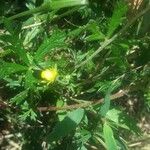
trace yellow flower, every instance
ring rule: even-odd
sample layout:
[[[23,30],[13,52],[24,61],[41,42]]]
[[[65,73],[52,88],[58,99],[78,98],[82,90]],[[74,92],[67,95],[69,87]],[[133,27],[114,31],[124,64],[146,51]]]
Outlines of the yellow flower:
[[[52,69],[47,69],[42,71],[41,74],[41,78],[49,82],[50,83],[54,82],[56,79],[58,75],[58,72],[56,68],[50,68]]]

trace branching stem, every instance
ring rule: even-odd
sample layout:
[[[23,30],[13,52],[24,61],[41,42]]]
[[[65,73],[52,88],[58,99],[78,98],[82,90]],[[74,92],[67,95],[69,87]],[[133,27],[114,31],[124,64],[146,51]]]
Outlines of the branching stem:
[[[51,106],[45,107],[38,107],[38,110],[42,112],[51,111],[66,110],[70,110],[80,108],[86,108],[93,105],[97,105],[103,103],[104,99],[103,97],[102,99],[91,101],[90,101],[86,103],[85,102],[83,103],[78,104],[74,104],[66,106],[60,107]],[[127,91],[121,91],[117,92],[118,93],[112,95],[110,99],[113,100],[117,99],[124,96],[125,94],[126,96]]]

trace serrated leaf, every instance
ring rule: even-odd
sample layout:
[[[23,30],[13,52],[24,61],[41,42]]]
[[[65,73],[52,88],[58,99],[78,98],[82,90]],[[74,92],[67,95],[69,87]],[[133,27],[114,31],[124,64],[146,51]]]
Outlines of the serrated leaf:
[[[103,128],[103,132],[106,145],[107,149],[108,150],[118,150],[116,142],[114,137],[113,132],[110,126],[105,122]]]
[[[14,73],[26,70],[29,69],[25,66],[23,66],[19,64],[13,63],[4,62],[0,62],[0,67],[1,65],[0,70],[0,78],[3,78]]]
[[[34,87],[34,85],[37,81],[35,77],[34,78],[32,70],[28,70],[25,77],[25,88],[27,89],[28,88],[33,89]]]
[[[100,30],[99,26],[96,21],[92,20],[91,19],[87,25],[86,24],[86,29],[92,33],[86,37],[85,40],[88,42],[97,40],[101,40],[105,38],[105,36]]]
[[[36,61],[42,61],[44,57],[47,53],[52,51],[53,49],[57,48],[61,48],[65,46],[66,45],[65,42],[65,38],[66,38],[64,33],[59,31],[54,31],[50,38],[46,38],[37,51],[34,58]]]
[[[25,110],[24,110],[23,114],[19,115],[19,119],[23,121],[24,121],[28,118],[29,118],[34,121],[36,121],[37,114],[31,109],[29,108]]]
[[[26,91],[23,91],[18,94],[14,97],[10,99],[11,103],[15,103],[17,105],[21,104],[25,99],[28,95],[28,90],[24,90]]]
[[[32,41],[37,35],[38,34],[40,33],[40,29],[36,27],[30,30],[32,31],[28,31],[26,34],[23,44],[26,45]]]
[[[13,45],[11,49],[19,56],[19,57],[22,61],[23,62],[27,65],[29,65],[29,62],[26,51],[25,50],[23,47],[23,45],[19,43],[15,43],[17,44],[14,46]]]
[[[126,13],[128,9],[127,10],[127,5],[124,1],[120,0],[121,1],[117,2],[117,4],[114,10],[113,14],[109,23],[108,28],[107,36],[110,37],[113,33],[118,27],[121,23],[123,19],[122,18],[124,14],[125,16],[125,12]]]
[[[48,136],[47,140],[50,142],[56,141],[66,136],[72,131],[75,129],[76,129],[76,128],[81,121],[84,115],[84,109],[79,108],[79,109],[73,111],[69,113],[68,114],[64,119],[55,126],[53,130]]]
[[[21,61],[28,65],[29,63],[29,59],[28,61],[27,55],[24,48],[23,49],[23,45],[18,41],[17,40],[15,37],[16,36],[6,35],[0,37],[1,41],[2,39],[6,39],[2,41],[12,44],[7,47],[16,54],[19,58],[19,59],[23,60]]]
[[[5,25],[10,34],[6,34],[1,36],[0,39],[4,41],[8,44],[9,43],[11,50],[14,51],[15,54],[19,56],[19,57],[22,61],[23,62],[27,65],[29,65],[29,62],[27,56],[26,51],[23,46],[23,43],[19,37],[19,32],[21,31],[16,31],[19,29],[12,27],[12,25],[11,21],[10,21],[6,19],[5,21]]]

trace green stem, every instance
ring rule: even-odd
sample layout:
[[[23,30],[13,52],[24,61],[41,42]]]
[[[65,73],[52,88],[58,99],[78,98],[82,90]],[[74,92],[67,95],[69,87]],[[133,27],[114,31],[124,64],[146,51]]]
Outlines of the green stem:
[[[42,6],[29,10],[25,11],[15,15],[8,18],[8,20],[13,20],[21,17],[30,15],[36,13],[43,11],[44,11],[48,10],[49,6],[47,5],[42,5]]]
[[[53,22],[54,20],[54,22],[66,16],[71,14],[76,11],[80,9],[79,8],[77,5],[77,7],[73,7],[75,8],[70,9],[62,14],[58,15],[54,15],[49,21],[49,22]],[[23,29],[26,29],[38,26],[46,22],[46,20],[42,21],[38,23],[32,24],[27,26],[23,26],[22,30]],[[55,12],[57,12],[56,10]]]
[[[86,0],[58,0],[60,1],[56,1],[48,2],[39,7],[26,11],[20,13],[15,15],[8,18],[6,19],[11,20],[13,20],[21,17],[30,15],[36,13],[44,11],[48,11],[55,10],[68,7],[77,6],[84,5],[88,4],[88,1]],[[5,21],[3,20],[1,20],[0,23],[1,24]]]

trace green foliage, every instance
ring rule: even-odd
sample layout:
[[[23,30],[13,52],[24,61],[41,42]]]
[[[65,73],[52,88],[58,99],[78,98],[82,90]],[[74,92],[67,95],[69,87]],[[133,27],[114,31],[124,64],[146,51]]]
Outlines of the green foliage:
[[[113,14],[110,20],[108,27],[107,35],[109,38],[118,27],[122,22],[123,19],[122,18],[125,14],[127,11],[127,4],[123,1],[119,0],[121,1],[118,1],[116,6],[115,7],[114,12],[113,10]]]
[[[110,86],[106,92],[104,100],[104,103],[105,104],[101,105],[100,110],[99,114],[100,113],[102,117],[105,117],[110,107],[110,96],[112,92],[118,85],[118,84],[115,80]]]
[[[108,150],[117,150],[118,149],[117,146],[113,133],[113,132],[110,126],[105,122],[103,127],[103,131],[104,137],[106,144]]]
[[[53,9],[58,9],[66,7],[76,6],[80,5],[78,6],[83,5],[84,5],[88,3],[88,1],[86,0],[59,0],[57,1],[52,1],[51,5],[49,6]]]
[[[128,142],[132,135],[141,133],[137,125],[138,116],[141,116],[141,112],[149,110],[149,84],[149,43],[150,39],[148,33],[140,34],[141,28],[139,28],[141,22],[128,17],[130,13],[126,3],[122,1],[109,1],[104,0],[103,2],[96,0],[92,1],[80,0],[59,0],[50,2],[46,0],[40,1],[34,0],[26,1],[21,1],[16,3],[17,7],[13,7],[13,11],[2,11],[5,16],[11,16],[6,19],[3,17],[0,34],[0,75],[2,94],[0,101],[0,108],[6,100],[6,110],[7,114],[2,112],[6,111],[1,109],[3,117],[8,119],[11,126],[9,133],[19,133],[22,137],[17,139],[21,144],[23,149],[46,149],[83,150],[95,148],[112,150],[123,149],[128,149]],[[58,76],[54,82],[50,82],[42,78],[41,74],[43,70],[55,68],[58,70]],[[136,96],[138,104],[133,104]],[[132,101],[133,105],[128,105],[128,100]],[[131,27],[127,29],[129,22],[132,22]],[[123,34],[117,34],[124,30]],[[27,8],[30,10],[24,12]],[[51,72],[48,76],[52,76]]]
[[[18,94],[14,97],[10,99],[11,103],[16,103],[16,105],[18,105],[22,103],[24,100],[25,102],[26,97],[27,99],[28,91],[26,90],[24,91],[23,91]]]
[[[57,124],[56,125],[53,130],[48,136],[48,141],[51,142],[60,140],[61,138],[66,136],[78,126],[82,119],[84,114],[84,110],[82,109],[79,109],[75,110],[69,113],[62,121]]]
[[[23,66],[19,64],[14,63],[10,63],[2,61],[1,63],[0,61],[1,68],[0,69],[1,75],[0,73],[0,78],[3,78],[7,76],[17,72],[21,72],[28,69],[27,68],[26,66]]]
[[[65,45],[65,34],[56,30],[56,31],[53,32],[50,38],[46,38],[39,48],[38,49],[34,57],[35,60],[38,61],[42,60],[47,53],[57,48],[63,48]]]
[[[111,109],[107,112],[106,117],[108,119],[111,121],[113,121],[116,126],[129,130],[131,130],[133,132],[138,133],[136,134],[140,133],[140,131],[138,127],[136,126],[136,122],[133,118],[129,117],[126,113],[118,109],[114,108],[112,109]]]
[[[6,20],[5,23],[6,29],[8,30],[9,34],[4,35],[0,38],[10,44],[9,45],[9,46],[12,51],[17,55],[19,56],[19,60],[20,58],[25,64],[29,65],[29,61],[27,57],[26,51],[23,46],[23,44],[20,38],[19,39],[19,34],[17,30],[18,29],[14,30],[13,28],[10,21]]]

